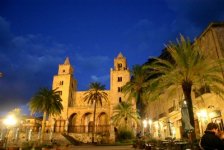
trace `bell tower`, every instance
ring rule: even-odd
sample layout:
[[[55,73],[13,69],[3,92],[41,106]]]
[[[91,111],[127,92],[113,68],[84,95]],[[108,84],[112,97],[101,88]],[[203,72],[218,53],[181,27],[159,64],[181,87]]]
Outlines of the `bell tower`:
[[[122,92],[122,86],[123,86],[128,82],[130,81],[130,72],[127,66],[127,62],[125,57],[123,56],[121,52],[120,52],[116,58],[114,60],[114,68],[111,68],[110,75],[110,89],[112,97],[111,104],[112,106],[116,106],[119,103],[123,101],[125,101],[128,99],[125,99],[124,94]]]
[[[61,114],[60,119],[62,119],[67,120],[69,116],[68,115],[68,107],[72,107],[74,105],[75,101],[75,91],[77,91],[77,82],[73,77],[74,70],[70,63],[69,58],[67,57],[64,62],[64,64],[59,64],[58,74],[53,77],[53,82],[52,89],[57,89],[57,92],[58,90],[62,99],[63,110]]]

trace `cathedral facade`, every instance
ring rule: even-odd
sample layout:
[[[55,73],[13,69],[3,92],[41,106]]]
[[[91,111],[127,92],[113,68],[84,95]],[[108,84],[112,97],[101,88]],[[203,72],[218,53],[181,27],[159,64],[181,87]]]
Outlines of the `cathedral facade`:
[[[83,133],[91,132],[93,125],[93,105],[84,102],[84,93],[87,91],[77,91],[77,85],[78,81],[74,77],[74,68],[70,63],[69,58],[66,58],[64,64],[60,64],[58,70],[58,74],[53,77],[53,82],[52,89],[57,89],[62,99],[63,110],[60,116],[56,116],[52,117],[50,122],[54,122],[54,128],[55,132]],[[121,91],[121,87],[127,83],[130,79],[130,72],[128,68],[126,59],[120,52],[114,60],[114,67],[110,69],[110,89],[105,91],[108,95],[108,100],[103,102],[103,106],[97,106],[96,113],[96,132],[100,133],[101,132],[106,132],[112,129],[111,126],[111,118],[113,114],[113,109],[116,105],[125,100],[124,94]]]

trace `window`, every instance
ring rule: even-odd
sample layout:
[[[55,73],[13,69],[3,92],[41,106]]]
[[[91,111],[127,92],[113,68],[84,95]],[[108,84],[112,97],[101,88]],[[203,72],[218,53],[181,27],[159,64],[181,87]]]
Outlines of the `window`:
[[[120,87],[118,87],[118,92],[122,92],[122,88]]]
[[[119,97],[119,103],[123,102],[122,101],[121,97]]]
[[[122,77],[118,77],[118,82],[122,82]]]
[[[63,69],[63,74],[65,71],[65,69]]]
[[[121,70],[122,68],[122,64],[120,62],[118,65],[118,70]]]
[[[63,81],[59,81],[61,82],[58,84],[63,85]]]

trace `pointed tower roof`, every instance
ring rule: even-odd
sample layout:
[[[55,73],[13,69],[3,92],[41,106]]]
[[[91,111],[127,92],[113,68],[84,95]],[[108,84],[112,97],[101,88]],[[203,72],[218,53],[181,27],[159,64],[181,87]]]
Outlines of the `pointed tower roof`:
[[[117,57],[118,58],[123,58],[123,56],[121,52],[120,51]]]
[[[70,65],[69,57],[66,57],[64,64],[66,65]]]

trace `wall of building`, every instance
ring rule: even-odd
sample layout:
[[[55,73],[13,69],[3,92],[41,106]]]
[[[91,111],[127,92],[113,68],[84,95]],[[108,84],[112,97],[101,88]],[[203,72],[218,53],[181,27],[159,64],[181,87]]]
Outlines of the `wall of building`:
[[[181,104],[183,101],[181,90],[173,91],[173,93],[171,96],[167,95],[161,95],[159,99],[150,103],[149,106],[150,116],[147,118],[153,119],[152,127],[151,131],[154,137],[159,138],[163,138],[172,136],[178,139],[183,138],[183,132],[181,118]],[[212,121],[217,122],[222,130],[224,129],[223,126],[224,112],[222,108],[224,107],[224,101],[218,96],[213,93],[206,93],[201,96],[197,97],[195,95],[192,91],[192,98],[194,110],[195,125],[195,129],[197,138],[201,137],[206,127],[207,123]],[[200,50],[209,56],[209,59],[218,59],[223,58],[224,50],[224,24],[222,23],[220,24],[212,24],[208,26],[208,27],[195,41],[199,46]],[[170,124],[170,130],[172,133],[167,132],[169,126]],[[159,129],[159,125],[163,127]]]
[[[67,57],[64,63],[59,65],[58,74],[54,76],[53,81],[52,88],[57,90],[61,92],[62,103],[64,108],[60,116],[51,116],[51,122],[55,122],[52,120],[56,120],[56,126],[61,126],[58,127],[56,132],[63,132],[66,130],[73,132],[88,132],[90,128],[93,121],[93,110],[94,112],[93,106],[84,101],[84,93],[88,91],[77,91],[77,80],[73,77],[74,71],[73,67],[70,63]],[[126,59],[120,52],[114,60],[114,68],[111,68],[110,73],[110,89],[105,91],[108,95],[108,101],[103,101],[102,107],[97,105],[96,114],[96,125],[104,131],[106,127],[111,130],[111,123],[110,119],[113,114],[113,109],[119,102],[128,100],[124,96],[124,95],[121,91],[121,87],[127,83],[130,79],[130,72],[128,68]],[[66,127],[68,124],[68,130]]]

